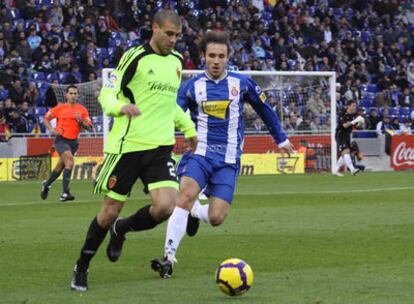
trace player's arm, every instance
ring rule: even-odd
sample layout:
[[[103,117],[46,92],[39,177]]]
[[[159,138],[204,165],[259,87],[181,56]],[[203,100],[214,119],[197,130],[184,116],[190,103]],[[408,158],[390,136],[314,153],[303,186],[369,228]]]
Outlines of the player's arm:
[[[124,115],[131,117],[139,115],[140,113],[136,105],[132,103],[126,103],[119,100],[118,95],[122,93],[128,92],[127,96],[133,94],[127,86],[130,81],[136,72],[138,60],[136,59],[131,59],[131,53],[135,51],[132,48],[123,55],[117,68],[112,72],[109,83],[105,83],[98,98],[104,112],[109,116],[118,117]]]
[[[197,143],[197,139],[195,126],[189,115],[185,112],[188,108],[189,104],[191,101],[191,95],[186,84],[180,88],[178,93],[177,102],[177,106],[175,120],[174,120],[176,128],[183,133],[186,140],[187,145],[191,148],[192,151],[195,151]]]
[[[57,118],[59,109],[58,106],[51,109],[45,114],[44,119],[44,124],[46,128],[50,132],[55,135],[59,135],[60,134],[50,123],[50,121],[56,118]]]
[[[340,123],[343,127],[344,128],[349,128],[359,123],[365,122],[364,121],[364,117],[360,115],[353,120],[351,121],[345,121],[344,116],[341,116],[340,119]]]
[[[277,115],[273,110],[269,103],[265,94],[259,86],[252,80],[249,78],[246,80],[248,81],[247,90],[245,97],[263,121],[267,127],[270,133],[282,151],[286,152],[290,155],[293,151],[293,146],[290,142],[286,134],[283,129],[279,119]]]
[[[81,128],[85,129],[89,131],[92,131],[93,128],[91,118],[90,120],[89,114],[86,108],[83,108],[82,114],[77,114],[76,119],[79,124],[81,127]]]

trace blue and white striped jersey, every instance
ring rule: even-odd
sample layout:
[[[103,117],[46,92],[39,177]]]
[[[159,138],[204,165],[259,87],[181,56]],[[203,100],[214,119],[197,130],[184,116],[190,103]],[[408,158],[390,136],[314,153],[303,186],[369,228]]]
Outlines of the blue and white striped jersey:
[[[266,125],[278,145],[287,141],[287,137],[283,130],[279,120],[276,114],[271,107],[262,90],[257,83],[247,76],[238,73],[228,72],[224,78],[219,80],[212,80],[204,73],[192,78],[182,85],[178,93],[178,103],[185,111],[189,109],[193,120],[197,127],[198,144],[195,154],[201,155],[216,160],[231,164],[238,162],[242,153],[243,145],[244,131],[243,110],[244,102],[249,102]]]

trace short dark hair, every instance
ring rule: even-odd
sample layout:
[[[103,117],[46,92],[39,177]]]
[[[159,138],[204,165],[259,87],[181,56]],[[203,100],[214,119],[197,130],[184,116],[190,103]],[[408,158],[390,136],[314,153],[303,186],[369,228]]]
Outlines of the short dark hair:
[[[206,32],[202,39],[200,48],[203,53],[206,53],[207,46],[210,42],[211,43],[223,44],[227,46],[227,53],[231,52],[230,51],[230,46],[229,37],[227,33],[228,32],[216,31],[211,30]]]
[[[78,92],[78,87],[76,85],[72,84],[71,84],[66,88],[65,93],[68,93],[69,91],[69,89],[73,88],[77,90]]]
[[[357,103],[356,100],[350,99],[352,100],[348,100],[346,105],[349,106],[350,106],[350,105],[355,103],[356,104]]]
[[[163,26],[165,21],[167,20],[171,22],[175,25],[180,27],[183,25],[179,16],[175,11],[167,9],[163,9],[159,11],[154,15],[154,17],[153,22],[160,26]]]

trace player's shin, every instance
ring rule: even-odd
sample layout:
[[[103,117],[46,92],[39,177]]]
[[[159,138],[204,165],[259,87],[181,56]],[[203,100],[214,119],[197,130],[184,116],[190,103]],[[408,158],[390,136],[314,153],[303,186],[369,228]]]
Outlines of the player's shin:
[[[62,181],[63,189],[63,193],[69,193],[69,187],[71,176],[72,169],[66,169],[66,167],[63,171],[63,183]]]
[[[104,240],[108,230],[107,228],[103,228],[98,224],[96,216],[92,221],[89,227],[84,244],[81,250],[80,256],[77,262],[78,269],[84,272],[89,268],[89,264],[91,260],[94,256],[100,245]]]
[[[60,176],[61,172],[62,171],[58,172],[54,170],[50,173],[50,174],[48,178],[45,183],[45,186],[49,186],[50,185]]]
[[[346,154],[343,156],[345,161],[346,165],[351,172],[354,172],[355,170],[355,168],[352,162],[352,158],[351,160],[350,154]]]
[[[138,210],[136,213],[127,218],[117,221],[116,226],[116,232],[122,235],[130,231],[138,231],[151,229],[155,227],[158,223],[151,215],[149,210],[150,210],[151,205],[147,205]]]
[[[181,240],[186,232],[187,222],[189,211],[185,209],[179,207],[175,207],[173,212],[169,219],[167,226],[166,238],[165,243],[165,256],[171,263],[175,263],[175,255],[178,248]]]

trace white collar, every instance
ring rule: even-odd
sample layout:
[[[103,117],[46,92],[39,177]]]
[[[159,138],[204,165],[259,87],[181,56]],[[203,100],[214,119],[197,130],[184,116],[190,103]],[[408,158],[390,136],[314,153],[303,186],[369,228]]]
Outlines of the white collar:
[[[223,71],[225,72],[222,77],[218,79],[214,79],[208,74],[207,69],[204,73],[206,77],[210,80],[215,82],[216,84],[220,82],[222,80],[226,78],[228,74],[227,70]]]

